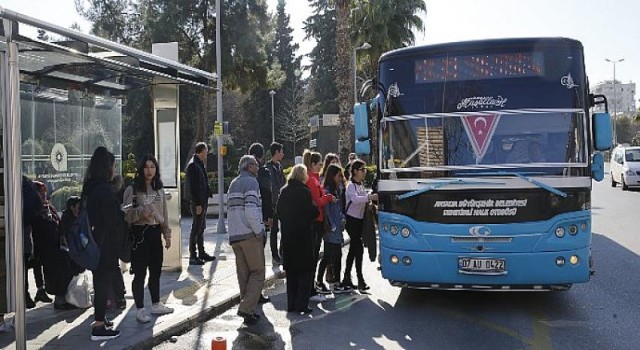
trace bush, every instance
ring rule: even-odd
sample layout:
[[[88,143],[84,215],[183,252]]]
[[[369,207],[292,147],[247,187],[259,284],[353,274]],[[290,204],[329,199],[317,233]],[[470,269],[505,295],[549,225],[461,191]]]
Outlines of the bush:
[[[82,184],[77,184],[79,185],[74,185],[62,187],[56,190],[51,194],[51,198],[50,200],[54,207],[60,212],[66,209],[66,202],[69,197],[75,195],[80,197],[82,190]]]

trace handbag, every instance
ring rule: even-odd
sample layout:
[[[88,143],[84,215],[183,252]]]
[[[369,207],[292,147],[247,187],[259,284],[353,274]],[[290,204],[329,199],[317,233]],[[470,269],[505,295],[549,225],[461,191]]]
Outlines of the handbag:
[[[70,304],[76,306],[76,307],[85,309],[90,307],[93,305],[92,300],[93,286],[87,272],[83,272],[73,277],[70,282],[67,289],[67,293],[65,295],[65,301]]]

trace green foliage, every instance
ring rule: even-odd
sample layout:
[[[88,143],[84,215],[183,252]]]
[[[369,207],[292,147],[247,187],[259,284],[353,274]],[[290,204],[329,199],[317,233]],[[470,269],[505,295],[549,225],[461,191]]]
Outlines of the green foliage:
[[[122,166],[122,170],[124,174],[131,173],[135,173],[137,169],[137,166],[135,154],[131,153],[127,154],[127,159],[123,162]]]
[[[377,172],[377,167],[375,164],[371,164],[366,166],[367,171],[365,177],[364,182],[364,186],[368,188],[371,188]]]
[[[65,186],[58,189],[51,193],[51,198],[50,200],[54,207],[60,212],[66,208],[66,200],[71,196],[80,196],[82,189],[82,184],[77,184],[75,185]]]

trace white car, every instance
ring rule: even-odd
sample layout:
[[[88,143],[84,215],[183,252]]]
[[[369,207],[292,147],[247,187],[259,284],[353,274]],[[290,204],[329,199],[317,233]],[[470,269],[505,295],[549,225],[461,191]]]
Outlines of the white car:
[[[622,190],[626,190],[630,187],[636,187],[640,186],[640,146],[617,146],[612,152],[610,164],[611,186],[614,187],[620,182]]]

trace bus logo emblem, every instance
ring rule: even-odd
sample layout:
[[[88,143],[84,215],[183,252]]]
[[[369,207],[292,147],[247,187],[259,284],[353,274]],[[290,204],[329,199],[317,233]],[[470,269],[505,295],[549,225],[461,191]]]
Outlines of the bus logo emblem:
[[[469,232],[472,236],[477,237],[486,237],[490,235],[491,234],[491,230],[486,226],[474,226],[469,229]]]
[[[561,84],[567,88],[567,89],[571,89],[579,86],[575,84],[570,72],[567,75],[562,77],[561,80]]]
[[[496,128],[500,117],[499,115],[473,115],[471,116],[462,116],[461,118],[466,132],[475,153],[477,164],[481,161],[487,150]]]

